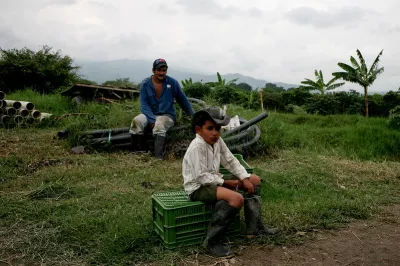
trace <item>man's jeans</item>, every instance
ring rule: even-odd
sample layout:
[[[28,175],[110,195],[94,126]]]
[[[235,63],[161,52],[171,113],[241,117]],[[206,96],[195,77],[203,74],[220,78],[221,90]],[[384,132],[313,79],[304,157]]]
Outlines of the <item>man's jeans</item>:
[[[174,125],[174,121],[168,116],[156,116],[156,120],[155,125],[152,131],[153,135],[166,136],[166,132]],[[139,115],[135,117],[132,121],[131,126],[129,132],[131,134],[143,135],[145,129],[148,124],[146,116],[143,114],[139,114]]]

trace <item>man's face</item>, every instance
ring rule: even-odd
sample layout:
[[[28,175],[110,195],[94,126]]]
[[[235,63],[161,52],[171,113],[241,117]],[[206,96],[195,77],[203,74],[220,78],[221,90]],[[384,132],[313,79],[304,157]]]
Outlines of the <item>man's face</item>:
[[[216,124],[214,121],[208,120],[205,123],[202,127],[196,126],[196,133],[202,137],[207,143],[211,145],[215,144],[218,140],[220,136],[220,134],[221,126]]]
[[[164,66],[162,67],[161,67],[157,69],[153,69],[153,73],[155,78],[160,81],[164,81],[167,73],[167,68],[168,67]]]

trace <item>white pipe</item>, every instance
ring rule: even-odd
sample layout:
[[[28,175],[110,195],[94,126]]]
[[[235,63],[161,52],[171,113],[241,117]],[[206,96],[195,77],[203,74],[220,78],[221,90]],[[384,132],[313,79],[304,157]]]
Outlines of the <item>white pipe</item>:
[[[5,99],[6,95],[3,91],[0,91],[0,100],[1,100]]]
[[[23,123],[19,123],[18,126],[20,128],[27,128],[28,126],[26,123],[22,122]]]
[[[11,117],[7,115],[2,115],[4,116],[1,116],[0,120],[3,124],[7,124],[8,122],[12,121]]]
[[[21,108],[26,109],[30,111],[35,109],[35,105],[33,103],[25,101],[20,101],[21,105]]]
[[[14,122],[17,124],[19,124],[23,122],[23,117],[19,115],[16,115],[14,118]]]
[[[39,119],[41,115],[41,112],[37,110],[32,110],[31,112],[31,116],[36,119]]]
[[[25,118],[25,122],[28,124],[32,124],[36,121],[35,120],[33,117],[29,116]]]
[[[16,115],[17,111],[15,108],[11,107],[7,107],[6,110],[7,115],[12,116]]]
[[[21,102],[12,100],[5,100],[7,104],[8,107],[12,107],[18,110],[20,109],[22,105]]]
[[[29,110],[25,109],[20,109],[18,112],[18,114],[22,116],[23,117],[25,117],[29,116],[30,113]]]

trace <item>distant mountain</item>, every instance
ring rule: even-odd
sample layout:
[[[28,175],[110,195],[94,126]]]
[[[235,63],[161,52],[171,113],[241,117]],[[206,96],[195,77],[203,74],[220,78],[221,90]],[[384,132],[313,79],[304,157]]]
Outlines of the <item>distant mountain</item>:
[[[130,78],[131,81],[139,83],[145,78],[151,75],[151,67],[152,63],[144,60],[120,60],[96,62],[81,61],[75,60],[77,65],[81,66],[79,73],[84,76],[84,78],[101,83],[108,80],[114,80],[117,78]],[[239,80],[235,83],[239,83],[243,82],[249,84],[253,89],[258,88],[263,88],[266,83],[273,83],[286,89],[294,87],[298,87],[298,85],[267,81],[236,73],[237,74],[221,74],[223,79],[229,81],[239,77]],[[175,78],[179,81],[186,79],[192,78],[193,81],[209,82],[217,80],[217,74],[195,73],[179,69],[171,68],[168,72],[169,75]]]

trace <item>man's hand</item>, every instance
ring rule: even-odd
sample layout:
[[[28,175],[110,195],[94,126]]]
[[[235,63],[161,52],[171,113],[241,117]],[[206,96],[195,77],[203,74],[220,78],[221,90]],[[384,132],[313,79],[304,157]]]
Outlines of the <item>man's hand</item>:
[[[243,186],[245,190],[246,191],[250,194],[254,194],[254,189],[255,189],[253,184],[252,184],[248,178],[246,178],[242,180]]]

